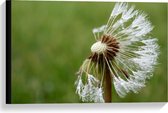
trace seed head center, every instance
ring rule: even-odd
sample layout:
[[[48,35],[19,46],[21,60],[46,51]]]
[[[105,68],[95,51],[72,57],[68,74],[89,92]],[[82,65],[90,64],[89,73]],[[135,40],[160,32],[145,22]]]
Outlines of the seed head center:
[[[95,53],[100,54],[106,51],[107,47],[106,43],[101,43],[103,42],[99,41],[95,43],[91,46],[91,52]]]

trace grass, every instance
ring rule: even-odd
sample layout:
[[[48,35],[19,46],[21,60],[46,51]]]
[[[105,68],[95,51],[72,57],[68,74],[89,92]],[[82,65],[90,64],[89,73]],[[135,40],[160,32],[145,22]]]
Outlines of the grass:
[[[90,47],[95,41],[92,32],[92,28],[101,26],[101,25],[106,23],[109,16],[115,3],[97,2],[36,2],[12,1],[12,103],[76,103],[81,102],[75,92],[75,88],[74,83],[77,77],[75,74],[85,58],[90,54]],[[136,8],[140,9],[149,14],[149,18],[155,27],[152,33],[152,36],[157,37],[161,53],[158,60],[159,64],[155,68],[154,76],[148,81],[145,88],[144,88],[137,94],[130,93],[124,98],[119,98],[113,88],[112,98],[114,102],[160,102],[167,101],[167,70],[166,72],[167,67],[166,63],[167,59],[167,34],[167,19],[166,4],[146,3],[130,3],[136,5]]]

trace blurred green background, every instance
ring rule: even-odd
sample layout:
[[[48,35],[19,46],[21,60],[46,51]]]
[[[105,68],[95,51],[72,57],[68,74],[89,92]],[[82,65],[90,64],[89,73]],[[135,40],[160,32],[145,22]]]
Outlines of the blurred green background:
[[[75,92],[75,88],[74,83],[77,77],[75,74],[78,70],[83,61],[90,53],[90,47],[95,41],[94,37],[92,33],[92,28],[102,26],[100,25],[106,24],[108,18],[115,3],[97,2],[34,2],[12,1],[12,103],[76,103],[81,102]],[[131,4],[135,4],[137,9],[140,9],[149,14],[149,18],[155,27],[152,33],[152,36],[157,37],[159,41],[160,49],[159,63],[155,70],[154,75],[147,83],[145,88],[144,88],[137,94],[130,93],[124,98],[119,98],[113,88],[112,98],[114,102],[156,102],[167,101],[167,64],[166,66],[167,58],[167,41],[166,37],[167,29],[167,12],[166,4],[146,3],[129,3]]]

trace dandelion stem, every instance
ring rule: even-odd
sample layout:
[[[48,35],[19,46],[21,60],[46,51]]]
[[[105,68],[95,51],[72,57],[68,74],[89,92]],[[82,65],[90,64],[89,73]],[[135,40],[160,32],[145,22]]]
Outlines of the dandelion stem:
[[[112,95],[111,97],[112,91],[112,89],[111,85],[112,87],[111,80],[110,71],[107,67],[105,70],[105,74],[104,85],[104,98],[106,103],[110,103],[112,100]]]

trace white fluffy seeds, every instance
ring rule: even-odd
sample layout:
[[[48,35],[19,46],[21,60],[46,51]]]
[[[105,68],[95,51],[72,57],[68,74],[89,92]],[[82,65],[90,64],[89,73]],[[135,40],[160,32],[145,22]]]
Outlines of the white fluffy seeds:
[[[120,49],[114,59],[107,59],[105,55],[103,57],[107,60],[102,62],[108,64],[108,68],[111,70],[110,72],[113,77],[112,82],[117,93],[120,97],[124,97],[127,93],[132,92],[136,93],[143,87],[145,87],[145,80],[151,78],[154,67],[157,63],[157,59],[159,54],[159,47],[157,43],[157,39],[149,36],[151,31],[152,31],[153,27],[146,14],[143,12],[134,9],[134,6],[130,7],[127,3],[116,3],[108,21],[107,24],[102,26],[103,27],[93,29],[93,33],[97,42],[91,46],[91,52],[94,53],[100,54],[109,49],[106,44],[102,43],[98,41],[101,37],[100,33],[101,34],[110,36],[115,37],[117,41],[120,45]],[[80,69],[80,73],[76,82],[77,87],[76,92],[80,97],[84,101],[89,102],[87,101],[96,102],[104,102],[103,93],[103,87],[102,83],[104,75],[105,69],[99,62],[92,62],[92,60],[88,58],[84,62]],[[123,74],[120,69],[124,70]],[[124,76],[128,74],[128,77]]]

